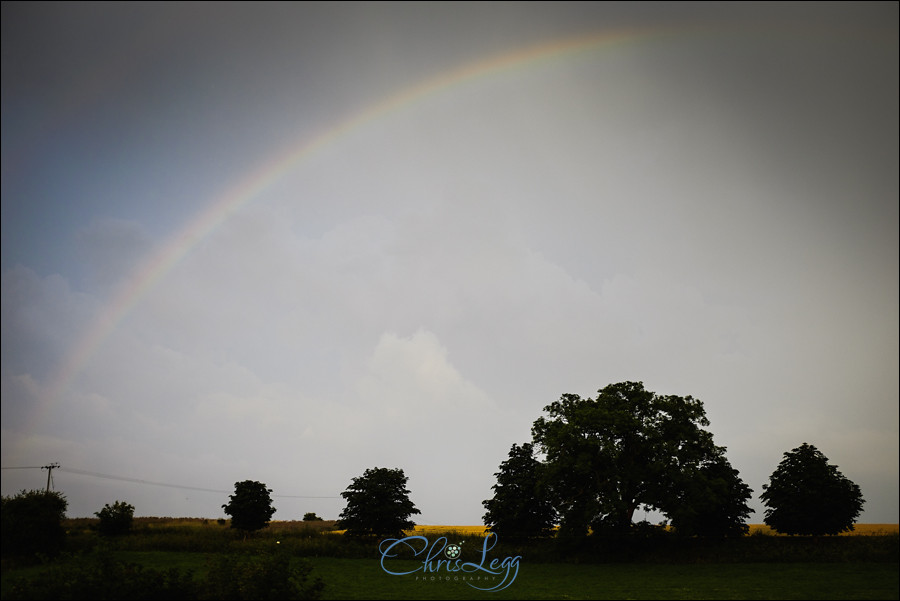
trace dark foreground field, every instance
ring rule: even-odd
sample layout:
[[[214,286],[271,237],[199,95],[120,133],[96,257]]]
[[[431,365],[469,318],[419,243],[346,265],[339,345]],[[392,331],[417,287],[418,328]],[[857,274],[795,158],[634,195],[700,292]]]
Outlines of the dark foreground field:
[[[393,576],[383,571],[377,559],[351,559],[320,557],[306,559],[323,582],[322,599],[702,599],[897,599],[900,586],[898,565],[889,563],[742,563],[681,565],[677,564],[611,564],[521,563],[515,579],[509,586],[498,591],[478,590],[496,586],[500,581],[467,581],[449,576],[434,577],[421,575]],[[208,554],[184,552],[121,552],[122,559],[150,567],[176,566],[201,572],[210,559]],[[36,577],[41,569],[30,568],[30,577]],[[4,590],[10,582],[7,576],[17,577],[8,573],[4,578]],[[4,598],[15,598],[4,593]]]
[[[269,581],[284,580],[284,566],[312,568],[307,582],[323,581],[323,589],[309,589],[323,599],[864,599],[900,599],[900,538],[897,534],[848,537],[793,537],[751,536],[725,541],[681,540],[668,537],[634,542],[604,541],[565,546],[554,540],[525,545],[499,544],[486,555],[489,559],[517,558],[517,569],[499,571],[497,576],[478,571],[448,571],[446,562],[434,572],[424,573],[422,557],[387,561],[388,570],[406,575],[389,574],[382,566],[377,541],[352,542],[329,530],[330,524],[295,524],[273,527],[245,540],[221,523],[189,520],[139,523],[134,533],[117,538],[100,538],[87,523],[70,523],[67,551],[57,558],[42,562],[3,559],[2,598],[185,598],[185,589],[195,598],[239,598],[239,592],[207,588],[212,575],[223,581],[257,578],[253,571],[269,570]],[[479,563],[484,539],[470,531],[447,531],[427,535],[429,540],[464,541],[461,561]],[[152,593],[149,588],[118,586],[112,580],[134,576],[144,582],[166,582],[163,594]],[[237,557],[243,561],[278,556],[283,562],[278,570],[253,563],[237,568],[226,562]],[[131,568],[112,573],[99,568],[104,561]],[[262,598],[259,587],[248,598]],[[62,581],[79,582],[66,589]],[[219,574],[225,566],[234,573]]]
[[[898,599],[898,565],[884,564],[715,564],[693,565],[649,564],[522,564],[516,579],[509,587],[497,592],[478,591],[464,582],[452,580],[429,580],[414,576],[395,577],[384,573],[375,561],[320,558],[312,561],[316,571],[327,583],[323,599],[699,599]],[[494,583],[474,583],[483,587]]]

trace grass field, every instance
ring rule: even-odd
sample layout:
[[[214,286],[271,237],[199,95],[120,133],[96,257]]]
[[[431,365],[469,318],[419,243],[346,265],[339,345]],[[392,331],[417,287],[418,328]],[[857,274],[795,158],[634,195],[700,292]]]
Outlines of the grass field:
[[[326,583],[322,599],[699,599],[900,599],[900,574],[895,563],[843,563],[839,564],[805,563],[704,564],[694,565],[650,564],[530,564],[524,559],[516,578],[511,585],[498,592],[479,591],[460,580],[424,577],[420,575],[392,576],[383,571],[377,559],[347,559],[323,557],[306,559],[314,568],[313,573]],[[210,562],[210,554],[185,552],[122,552],[122,559],[159,570],[175,567],[203,574]],[[481,588],[494,585],[475,581]]]
[[[749,536],[727,541],[686,540],[669,537],[633,541],[597,539],[598,544],[568,548],[552,540],[526,544],[502,541],[487,555],[488,559],[518,558],[515,573],[472,581],[471,577],[480,572],[458,573],[439,568],[437,572],[423,573],[423,555],[388,560],[390,566],[407,566],[408,575],[392,575],[383,570],[376,541],[351,541],[334,531],[335,522],[272,522],[269,528],[244,539],[224,521],[181,518],[136,518],[134,533],[113,539],[102,539],[91,527],[95,520],[67,520],[68,554],[46,565],[3,562],[2,598],[9,598],[10,583],[23,579],[45,583],[47,570],[90,559],[102,550],[119,561],[139,564],[146,569],[191,571],[197,581],[214,572],[217,558],[235,554],[259,556],[277,553],[295,562],[308,561],[325,584],[324,599],[543,599],[900,599],[899,563],[900,540],[898,524],[859,524],[849,537],[779,537],[760,525],[751,525]],[[423,535],[433,542],[443,536],[447,542],[463,543],[461,561],[478,563],[485,533],[483,526],[453,526],[421,525],[408,534]],[[472,585],[488,589],[502,582],[510,585],[494,592],[475,589]]]
[[[382,571],[377,561],[320,558],[311,560],[316,573],[328,583],[324,592],[324,599],[698,599],[898,599],[898,566],[890,564],[712,564],[695,565],[627,564],[582,565],[566,564],[530,564],[523,562],[513,584],[499,592],[487,592],[474,589],[463,581],[421,579],[414,576],[391,576]]]

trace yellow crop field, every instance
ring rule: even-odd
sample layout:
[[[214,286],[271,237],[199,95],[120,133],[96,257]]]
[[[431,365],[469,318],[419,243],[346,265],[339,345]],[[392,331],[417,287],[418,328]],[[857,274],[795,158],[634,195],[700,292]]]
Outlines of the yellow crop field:
[[[439,525],[417,525],[410,534],[421,535],[455,533],[477,536],[483,535],[485,531],[485,526],[461,526]],[[855,524],[853,531],[842,533],[841,536],[879,535],[900,534],[900,524]],[[748,534],[757,534],[777,536],[780,535],[765,524],[750,524]]]
[[[479,536],[483,535],[485,531],[485,526],[456,526],[434,525],[417,525],[412,533],[416,535],[438,534],[455,533]]]
[[[896,524],[854,524],[854,531],[841,533],[840,536],[879,535],[888,535],[900,533],[900,525]],[[749,524],[749,534],[778,535],[780,535],[765,524]]]

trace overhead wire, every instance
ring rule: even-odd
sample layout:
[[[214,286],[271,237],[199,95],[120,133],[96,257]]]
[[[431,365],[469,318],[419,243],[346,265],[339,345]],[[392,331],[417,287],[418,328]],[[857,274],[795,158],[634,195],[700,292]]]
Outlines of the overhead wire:
[[[227,494],[233,491],[219,489],[215,489],[185,485],[160,482],[142,479],[107,474],[74,468],[64,468],[59,465],[56,469],[76,474],[111,480],[120,481],[179,489],[222,494]],[[272,497],[285,498],[312,499],[323,499],[340,498],[337,496],[293,495],[285,495],[273,494]],[[23,466],[21,467],[2,467],[2,469],[44,469],[40,466]]]

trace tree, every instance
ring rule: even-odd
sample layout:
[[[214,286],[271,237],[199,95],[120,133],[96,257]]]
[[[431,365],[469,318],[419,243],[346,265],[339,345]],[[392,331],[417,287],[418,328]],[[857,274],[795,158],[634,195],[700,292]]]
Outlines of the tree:
[[[112,535],[112,536],[124,534],[130,531],[133,523],[134,506],[117,500],[112,506],[106,504],[103,509],[95,514],[99,519],[98,532],[103,535]]]
[[[763,486],[764,491],[760,497],[766,506],[764,522],[782,534],[830,535],[853,530],[853,524],[861,511],[864,501],[860,488],[841,473],[835,465],[828,464],[828,460],[815,446],[804,443],[799,447],[783,454],[784,458],[770,477],[770,483]]]
[[[353,478],[351,483],[341,495],[348,503],[339,516],[339,528],[344,529],[349,536],[373,536],[377,537],[402,536],[403,531],[413,529],[416,524],[409,519],[411,515],[421,513],[409,498],[410,491],[406,487],[408,479],[402,469],[375,468],[365,470],[361,477]]]
[[[539,475],[542,465],[534,456],[534,450],[531,442],[520,445],[513,444],[509,452],[509,458],[500,464],[500,471],[494,474],[498,482],[492,487],[494,494],[493,499],[482,501],[487,511],[483,519],[488,529],[504,537],[531,537],[544,536],[550,533],[554,524],[555,514],[552,504],[546,494]]]
[[[316,513],[312,512],[306,512],[303,517],[303,521],[322,521],[322,518],[317,515]]]
[[[68,503],[65,497],[60,492],[36,490],[28,491],[23,490],[14,497],[2,497],[0,512],[2,516],[2,554],[7,555],[55,554],[62,549],[65,539],[65,531],[62,525]]]
[[[265,484],[259,482],[246,480],[242,482],[235,482],[235,494],[230,495],[230,502],[222,506],[225,513],[231,516],[231,527],[249,532],[258,530],[267,527],[269,521],[276,510],[272,505],[272,500],[270,496],[271,490],[266,488]]]
[[[732,490],[732,497],[715,494],[707,499],[700,513],[726,512],[726,521],[739,522],[749,511],[738,479],[729,486],[713,486],[715,472],[725,473],[724,448],[714,445],[711,433],[703,429],[709,424],[701,401],[691,397],[665,396],[646,390],[641,382],[623,382],[609,385],[599,391],[596,399],[583,399],[573,394],[566,394],[544,409],[550,415],[535,420],[532,431],[535,444],[546,456],[544,475],[561,518],[561,533],[578,536],[589,532],[624,532],[630,530],[635,510],[641,505],[678,517],[683,525],[690,523],[686,507],[704,493],[716,493],[717,489]],[[706,478],[705,484],[697,478]]]
[[[751,512],[747,502],[752,495],[752,490],[740,478],[737,470],[732,467],[724,455],[718,455],[702,462],[699,468],[682,473],[676,496],[668,505],[667,513],[676,534],[684,536],[726,537],[731,536],[742,536],[748,532],[749,528],[746,521]]]

